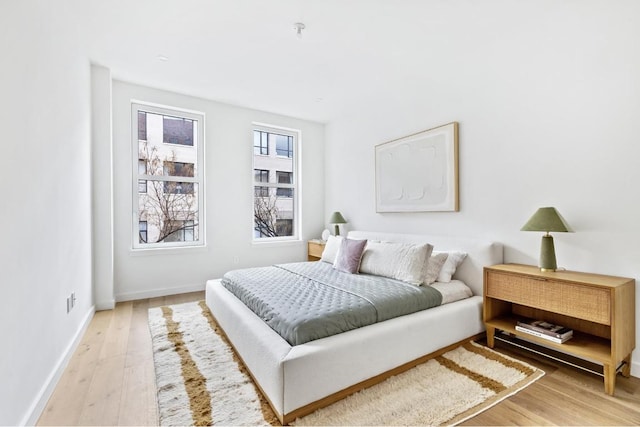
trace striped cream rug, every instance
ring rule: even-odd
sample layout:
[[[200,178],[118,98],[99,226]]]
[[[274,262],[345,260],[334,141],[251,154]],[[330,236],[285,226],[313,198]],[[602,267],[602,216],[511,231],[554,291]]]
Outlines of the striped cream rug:
[[[164,426],[193,425],[279,425],[278,421],[219,330],[205,303],[200,302],[149,309],[149,322],[153,345],[160,424]],[[414,368],[295,421],[296,425],[454,425],[477,414],[527,386],[542,376],[543,371],[474,343],[469,342]]]

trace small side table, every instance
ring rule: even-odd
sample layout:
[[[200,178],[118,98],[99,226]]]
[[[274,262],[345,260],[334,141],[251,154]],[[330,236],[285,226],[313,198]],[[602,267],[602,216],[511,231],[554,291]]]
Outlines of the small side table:
[[[308,261],[318,261],[320,260],[325,247],[326,242],[321,240],[308,240]]]
[[[581,358],[599,362],[604,366],[604,389],[607,394],[614,395],[616,374],[619,369],[624,377],[630,376],[631,354],[635,348],[635,324],[635,279],[614,276],[568,271],[541,272],[539,267],[513,264],[484,267],[484,293],[483,316],[487,332],[487,345],[492,348],[497,330],[502,330],[513,336],[525,338],[543,346]],[[574,329],[574,337],[562,345],[515,330],[518,319],[524,318],[542,319]]]

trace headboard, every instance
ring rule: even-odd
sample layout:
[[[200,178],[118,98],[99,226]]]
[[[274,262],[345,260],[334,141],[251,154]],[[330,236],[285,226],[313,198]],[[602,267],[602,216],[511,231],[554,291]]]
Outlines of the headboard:
[[[503,245],[499,243],[459,237],[433,236],[414,234],[401,234],[380,232],[358,231],[349,231],[347,237],[355,239],[377,240],[404,243],[428,243],[433,245],[435,251],[457,251],[466,252],[467,256],[463,262],[457,269],[453,277],[466,283],[472,290],[475,295],[483,295],[483,267],[503,263]]]

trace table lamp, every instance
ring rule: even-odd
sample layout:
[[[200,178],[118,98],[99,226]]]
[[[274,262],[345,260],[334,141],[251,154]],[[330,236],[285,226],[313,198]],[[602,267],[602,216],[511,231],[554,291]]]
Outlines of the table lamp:
[[[543,207],[538,209],[528,221],[521,229],[521,231],[542,231],[546,232],[542,239],[539,266],[541,271],[555,271],[557,268],[553,238],[548,232],[571,232],[570,228],[566,222],[554,207]]]
[[[346,224],[347,222],[341,214],[340,212],[333,212],[329,220],[329,224],[334,224],[335,230],[335,235],[338,236],[340,235],[339,230],[339,224]]]

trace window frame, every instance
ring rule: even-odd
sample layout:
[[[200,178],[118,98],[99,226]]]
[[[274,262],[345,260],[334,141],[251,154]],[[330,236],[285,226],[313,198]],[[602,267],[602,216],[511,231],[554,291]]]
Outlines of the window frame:
[[[131,100],[131,141],[132,175],[131,179],[132,185],[131,202],[132,200],[131,245],[132,251],[137,252],[160,249],[182,249],[206,246],[205,209],[205,113],[176,107],[135,100]],[[193,191],[194,196],[197,197],[197,213],[196,217],[198,230],[198,240],[177,242],[140,243],[139,238],[139,195],[145,193],[139,193],[139,180],[169,182],[191,183],[198,189]],[[138,112],[152,113],[167,116],[186,118],[198,122],[197,130],[193,136],[196,153],[196,163],[197,167],[193,177],[139,174],[139,149]],[[162,141],[162,145],[176,145]],[[145,133],[148,139],[148,126],[145,126],[147,133]],[[188,145],[177,145],[183,147],[193,147]]]
[[[255,156],[266,157],[263,155],[255,153],[253,143],[251,148],[252,162],[251,160],[252,167],[251,172],[252,176],[251,199],[251,235],[253,244],[263,244],[283,242],[292,242],[301,241],[301,187],[301,142],[302,136],[300,130],[270,124],[254,122],[251,131],[251,140],[254,141],[253,137],[254,131],[264,132],[292,137],[291,148],[293,152],[291,157],[281,156],[277,154],[274,143],[273,151],[269,148],[270,156],[277,158],[291,159],[292,165],[292,183],[288,184],[282,183],[278,183],[278,178],[274,176],[274,182],[256,182],[255,178],[254,169],[263,169],[255,165]],[[293,203],[292,236],[263,237],[255,237],[254,233],[255,229],[254,210],[255,189],[260,186],[270,188],[275,194],[278,188],[289,188],[293,190],[293,197],[286,197]]]

